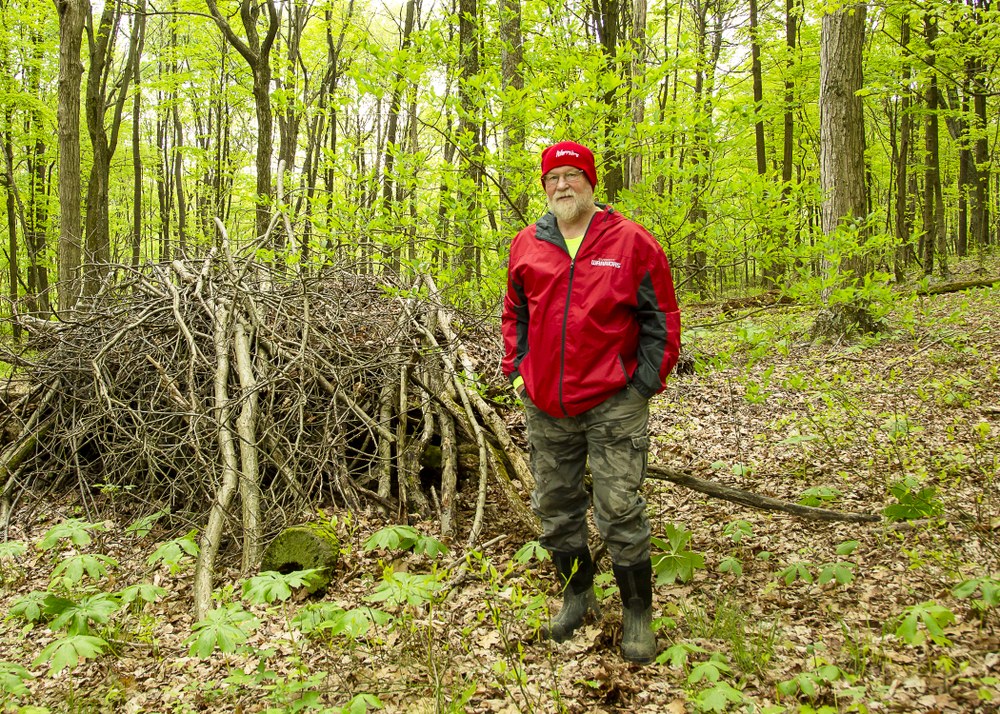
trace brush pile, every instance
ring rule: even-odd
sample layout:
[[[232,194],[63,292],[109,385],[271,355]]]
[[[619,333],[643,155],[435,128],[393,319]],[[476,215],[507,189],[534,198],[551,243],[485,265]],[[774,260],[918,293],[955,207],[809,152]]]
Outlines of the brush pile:
[[[17,355],[8,349],[0,358],[16,365],[27,390],[9,405],[4,427],[10,441],[0,456],[3,524],[17,505],[73,485],[86,506],[98,489],[127,495],[148,507],[185,515],[201,527],[200,555],[195,577],[196,610],[208,606],[215,559],[222,542],[239,541],[244,571],[255,569],[268,539],[321,503],[336,508],[379,509],[389,522],[436,518],[444,539],[463,533],[472,544],[480,537],[487,502],[495,505],[528,533],[536,526],[524,504],[532,480],[522,455],[490,402],[484,399],[477,374],[489,370],[469,355],[453,312],[442,303],[432,279],[422,277],[405,286],[376,285],[372,277],[331,271],[307,278],[214,250],[206,259],[135,268],[117,266],[104,289],[60,322],[14,317],[32,337]]]

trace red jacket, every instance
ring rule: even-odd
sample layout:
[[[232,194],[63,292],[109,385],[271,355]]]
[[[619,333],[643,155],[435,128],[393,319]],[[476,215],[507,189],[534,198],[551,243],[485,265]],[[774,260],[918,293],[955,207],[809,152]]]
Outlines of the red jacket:
[[[522,376],[527,393],[536,406],[554,417],[575,416],[603,402],[630,383],[647,398],[663,390],[666,377],[677,362],[680,344],[680,318],[668,262],[661,246],[644,228],[606,206],[594,216],[575,258],[571,259],[552,213],[519,232],[512,243],[502,318],[505,354],[501,368],[510,381]]]

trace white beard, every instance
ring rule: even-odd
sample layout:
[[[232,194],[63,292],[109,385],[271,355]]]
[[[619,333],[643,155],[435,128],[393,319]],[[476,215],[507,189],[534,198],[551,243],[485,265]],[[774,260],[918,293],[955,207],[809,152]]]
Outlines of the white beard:
[[[569,187],[555,193],[548,200],[548,207],[558,220],[567,223],[572,223],[589,209],[593,202],[593,192],[582,188],[578,193]],[[574,200],[570,202],[557,200],[564,196],[571,196]]]

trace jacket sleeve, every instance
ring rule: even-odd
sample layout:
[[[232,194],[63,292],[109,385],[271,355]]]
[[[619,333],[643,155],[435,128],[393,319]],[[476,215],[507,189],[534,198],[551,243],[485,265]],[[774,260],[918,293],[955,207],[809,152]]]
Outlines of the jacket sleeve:
[[[504,344],[504,356],[502,362],[502,372],[512,384],[520,375],[518,367],[527,352],[527,339],[529,315],[527,300],[524,288],[516,274],[517,263],[516,238],[512,248],[508,269],[506,294],[504,298],[501,319],[501,327]]]
[[[653,245],[646,260],[642,263],[647,268],[639,277],[636,296],[637,300],[636,315],[639,327],[638,347],[637,351],[638,365],[632,377],[632,385],[642,394],[648,398],[664,389],[667,377],[677,362],[680,349],[680,314],[675,295],[669,264],[662,248],[652,236],[648,236]]]

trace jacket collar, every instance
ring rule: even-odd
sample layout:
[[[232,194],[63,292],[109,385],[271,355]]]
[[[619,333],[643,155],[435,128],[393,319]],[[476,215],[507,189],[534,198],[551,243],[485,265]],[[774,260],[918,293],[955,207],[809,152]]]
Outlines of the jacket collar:
[[[550,211],[536,221],[536,238],[566,249],[565,239],[558,227],[557,219]],[[612,205],[595,202],[600,211],[593,216],[590,227],[609,218],[618,215]]]

